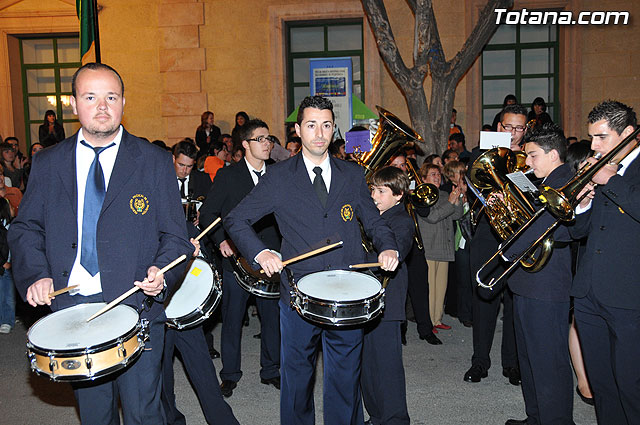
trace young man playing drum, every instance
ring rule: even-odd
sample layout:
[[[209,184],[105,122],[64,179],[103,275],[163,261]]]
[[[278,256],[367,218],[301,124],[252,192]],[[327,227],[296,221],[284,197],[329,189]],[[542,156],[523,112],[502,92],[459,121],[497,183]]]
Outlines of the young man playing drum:
[[[395,238],[374,205],[366,184],[362,167],[334,158],[327,153],[333,135],[334,125],[333,106],[328,99],[317,96],[305,98],[299,107],[296,130],[302,141],[302,153],[272,166],[253,190],[224,219],[225,228],[245,258],[256,260],[269,276],[283,270],[282,258],[268,250],[250,225],[266,215],[274,212],[282,237],[282,257],[288,259],[316,248],[343,241],[343,246],[297,262],[288,267],[296,281],[305,275],[320,271],[346,269],[351,264],[362,263],[366,260],[356,213],[380,253],[378,257],[383,269],[393,271],[398,265]],[[282,424],[303,425],[315,423],[313,400],[313,380],[319,342],[323,344],[324,374],[324,424],[363,424],[363,415],[359,381],[363,332],[362,328],[340,328],[317,325],[301,318],[290,306],[288,278],[283,273],[280,286],[281,376],[280,415]]]
[[[385,424],[410,424],[406,401],[405,375],[402,358],[401,325],[405,319],[405,305],[408,288],[408,272],[406,264],[402,263],[391,276],[385,289],[385,309],[381,318],[368,323],[365,327],[362,361],[361,384],[364,404],[371,418],[365,423],[374,425]],[[413,244],[414,224],[406,210],[403,200],[409,189],[409,180],[406,174],[398,168],[392,166],[379,169],[371,178],[371,196],[382,217],[393,231],[401,260],[405,259],[410,252]]]
[[[80,68],[73,76],[71,104],[82,126],[78,133],[34,157],[29,187],[24,196],[18,217],[14,220],[9,232],[15,283],[21,296],[33,306],[48,304],[55,311],[85,303],[112,301],[135,285],[142,289],[122,302],[138,310],[141,318],[149,320],[149,338],[139,359],[120,373],[73,385],[82,424],[119,424],[118,395],[126,424],[164,424],[160,400],[161,388],[161,365],[165,319],[162,297],[184,272],[184,266],[177,266],[162,276],[158,271],[183,254],[190,256],[195,249],[187,238],[186,227],[170,155],[127,132],[120,124],[125,102],[123,81],[114,69],[104,64],[90,63]],[[49,292],[78,284],[78,294],[62,294],[51,301]]]

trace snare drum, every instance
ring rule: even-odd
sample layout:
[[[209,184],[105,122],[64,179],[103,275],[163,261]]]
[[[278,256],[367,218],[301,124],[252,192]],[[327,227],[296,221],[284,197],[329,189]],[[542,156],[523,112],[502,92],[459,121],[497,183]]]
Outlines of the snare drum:
[[[167,325],[179,330],[195,326],[208,319],[220,302],[222,295],[221,279],[217,271],[203,258],[197,256],[192,262],[184,278],[177,288],[165,303],[165,311],[167,318]]]
[[[252,269],[244,257],[239,258],[234,255],[228,259],[231,263],[236,280],[241,287],[250,293],[257,296],[265,298],[276,299],[280,297],[280,275],[276,274],[271,277],[267,277],[266,274],[262,274]]]
[[[371,275],[352,271],[335,270],[312,273],[301,278],[297,283],[291,278],[291,304],[301,316],[316,323],[343,326],[363,324],[379,315],[384,307],[384,289],[379,281]]]
[[[27,332],[27,352],[31,365],[31,369],[38,374],[48,375],[53,381],[82,381],[93,380],[124,368],[140,356],[147,336],[147,320],[140,322],[138,313],[131,307],[120,304],[89,322],[85,321],[92,315],[104,307],[107,303],[91,303],[77,305],[51,314],[37,321]]]

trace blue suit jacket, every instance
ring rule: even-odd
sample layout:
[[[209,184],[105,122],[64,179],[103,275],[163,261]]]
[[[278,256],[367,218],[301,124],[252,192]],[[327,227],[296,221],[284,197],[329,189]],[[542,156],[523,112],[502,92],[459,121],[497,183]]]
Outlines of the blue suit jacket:
[[[570,230],[573,237],[577,239],[588,237],[585,251],[578,264],[578,270],[574,278],[571,295],[578,298],[585,297],[590,289],[602,304],[613,307],[640,310],[640,279],[638,263],[640,255],[640,158],[635,158],[625,171],[624,176],[614,175],[605,186],[598,186],[590,210],[577,216],[575,226]]]
[[[97,250],[104,300],[109,302],[132,287],[134,281],[144,279],[150,266],[155,265],[161,268],[183,254],[192,255],[193,247],[187,238],[185,220],[170,154],[124,131],[97,226]],[[23,198],[19,214],[13,222],[9,234],[15,284],[24,300],[29,286],[41,278],[53,278],[55,290],[67,287],[69,275],[77,254],[77,223],[76,134],[51,148],[44,150],[34,157],[29,186]],[[58,310],[75,304],[70,295],[64,293],[52,301],[52,310]],[[167,285],[172,286],[184,271],[184,263],[166,274]],[[146,297],[141,290],[122,302],[139,308]],[[156,303],[142,317],[152,318],[162,312],[163,304]]]
[[[246,258],[252,259],[267,246],[257,236],[251,225],[267,214],[274,213],[282,238],[281,254],[285,260],[317,248],[343,240],[343,246],[292,264],[288,267],[296,280],[309,273],[325,270],[345,269],[349,264],[362,263],[366,259],[356,215],[362,220],[365,230],[378,250],[397,249],[393,234],[380,215],[371,198],[364,176],[363,169],[357,165],[331,157],[331,182],[326,207],[323,207],[315,191],[300,152],[294,157],[271,166],[256,186],[224,219],[225,228],[238,248]],[[285,277],[281,281],[281,299],[288,304],[289,291]]]

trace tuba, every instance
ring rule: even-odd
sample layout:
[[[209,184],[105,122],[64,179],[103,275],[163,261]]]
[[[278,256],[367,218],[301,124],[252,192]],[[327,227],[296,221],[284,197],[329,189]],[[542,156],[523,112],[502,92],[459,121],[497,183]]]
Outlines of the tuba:
[[[507,174],[519,171],[526,171],[526,155],[522,152],[514,152],[506,148],[496,148],[483,153],[473,164],[470,171],[470,181],[478,190],[491,192],[487,197],[492,199],[483,207],[491,225],[501,239],[507,240],[535,215],[536,211],[531,198],[508,180]],[[532,253],[526,258],[522,259],[521,263],[525,270],[532,272],[539,271],[546,263],[552,251],[553,240],[549,237],[541,246],[538,253]]]

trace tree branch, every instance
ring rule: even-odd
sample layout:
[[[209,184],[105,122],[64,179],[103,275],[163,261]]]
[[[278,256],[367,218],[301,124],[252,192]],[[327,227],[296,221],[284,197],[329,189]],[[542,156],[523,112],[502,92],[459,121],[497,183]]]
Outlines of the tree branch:
[[[379,51],[393,78],[398,84],[403,92],[405,92],[410,79],[410,72],[403,60],[398,50],[385,8],[382,0],[362,0],[363,6],[368,20],[372,28]]]

